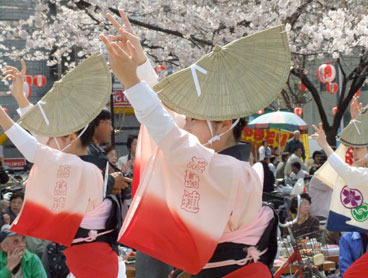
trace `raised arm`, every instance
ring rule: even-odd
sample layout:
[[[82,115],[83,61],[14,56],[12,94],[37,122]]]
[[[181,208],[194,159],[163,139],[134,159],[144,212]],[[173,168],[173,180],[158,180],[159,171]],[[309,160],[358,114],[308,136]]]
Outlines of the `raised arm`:
[[[134,108],[136,117],[141,123],[145,125],[148,131],[157,144],[171,131],[171,130],[175,125],[173,119],[162,106],[160,101],[157,96],[145,82],[141,82],[137,75],[137,67],[140,60],[135,47],[128,39],[126,42],[126,49],[124,50],[122,46],[115,42],[110,42],[108,38],[102,35],[100,36],[106,47],[108,52],[109,62],[112,70],[117,77],[126,89],[126,96]]]
[[[368,181],[368,169],[366,168],[351,166],[346,163],[335,153],[326,140],[326,136],[321,123],[320,123],[318,129],[314,124],[313,127],[315,132],[312,136],[322,148],[325,152],[328,158],[328,161],[332,167],[338,174],[342,178],[346,181],[356,180],[358,178],[361,182]],[[362,165],[366,163],[368,159],[366,155],[365,157],[355,164],[357,166]]]

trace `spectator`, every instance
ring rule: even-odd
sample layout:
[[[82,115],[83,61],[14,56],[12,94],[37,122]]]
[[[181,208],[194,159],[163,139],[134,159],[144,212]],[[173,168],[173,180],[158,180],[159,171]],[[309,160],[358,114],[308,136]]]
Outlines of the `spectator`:
[[[103,147],[104,153],[105,151],[106,156],[111,164],[114,165],[116,165],[117,161],[117,157],[115,148],[114,148],[110,145],[106,145]]]
[[[270,158],[270,162],[268,166],[269,166],[270,171],[273,173],[274,177],[276,177],[276,169],[277,161],[276,156],[272,155]]]
[[[89,157],[86,161],[94,164],[102,170],[104,175],[105,170],[108,159],[101,145],[109,143],[111,135],[113,129],[111,121],[111,114],[109,110],[105,108],[100,113],[90,124],[94,129],[93,138],[93,142],[88,148]],[[114,172],[108,176],[107,189],[107,195],[111,194],[117,194],[121,192],[121,190],[127,187],[127,181],[125,177],[119,172]]]
[[[308,171],[307,167],[305,165],[302,161],[301,159],[302,149],[299,147],[294,149],[294,153],[290,156],[286,164],[284,172],[285,177],[289,177],[291,173],[291,167],[292,163],[297,162],[299,162],[301,166],[301,169]]]
[[[137,143],[138,136],[136,135],[129,135],[127,140],[127,144],[128,154],[119,158],[117,163],[117,167],[124,173],[130,177],[133,173],[134,163],[135,159],[135,155]]]
[[[329,212],[333,189],[330,187],[314,176],[313,176],[309,184],[309,193],[311,197],[313,205],[311,205],[311,207],[310,211],[311,215],[318,217],[320,219],[327,219]]]
[[[2,226],[5,224],[11,224],[17,216],[19,213],[22,207],[24,199],[24,193],[23,193],[19,191],[13,193],[10,198],[10,203],[9,207],[5,209],[0,220],[0,225]]]
[[[274,191],[275,178],[271,170],[270,170],[268,165],[270,164],[270,157],[264,157],[266,158],[262,161],[261,162],[263,167],[264,173],[263,192],[267,192],[268,193]]]
[[[1,230],[0,237],[1,246],[0,257],[0,277],[14,277],[37,278],[47,278],[47,276],[41,261],[38,256],[30,252],[26,249],[25,237],[9,230],[10,226],[8,225],[4,225]]]
[[[310,215],[310,210],[311,200],[310,196],[306,193],[300,194],[301,200],[299,216],[297,223],[292,226],[291,228],[295,237],[297,237],[319,230],[319,220],[315,217]],[[292,201],[290,209],[291,216],[294,220],[297,214],[297,197],[294,197]],[[288,230],[284,228],[284,234],[288,234]]]
[[[286,152],[293,153],[296,148],[301,148],[302,153],[301,154],[302,159],[305,160],[305,151],[303,143],[300,140],[300,131],[296,130],[294,133],[294,137],[288,140],[284,151]]]
[[[3,163],[2,160],[4,159],[1,159],[0,162],[0,184],[6,184],[8,182],[9,178],[9,177],[5,171],[3,167]]]
[[[286,164],[287,161],[290,156],[290,153],[286,152],[283,152],[281,157],[282,161],[278,163],[277,167],[276,168],[276,179],[283,179],[285,175],[284,176],[284,172]]]
[[[340,276],[342,277],[347,269],[367,251],[367,247],[368,239],[367,234],[355,232],[348,232],[343,234],[339,242],[339,256]]]
[[[264,140],[263,139],[262,144],[258,151],[259,155],[259,161],[263,161],[267,155],[267,157],[270,157],[271,155],[271,150],[266,140]]]
[[[322,152],[320,151],[314,151],[312,157],[313,159],[313,163],[311,168],[309,172],[311,176],[312,175],[322,166],[322,158],[321,160]]]
[[[307,171],[303,170],[301,170],[301,164],[298,162],[293,162],[291,165],[291,169],[292,173],[290,174],[290,178],[294,179],[292,180],[297,180],[301,178],[303,178],[309,175]]]

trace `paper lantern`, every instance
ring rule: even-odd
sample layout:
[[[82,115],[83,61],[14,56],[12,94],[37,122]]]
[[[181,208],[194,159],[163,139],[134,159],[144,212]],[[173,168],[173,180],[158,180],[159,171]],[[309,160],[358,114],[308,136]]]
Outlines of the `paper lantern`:
[[[360,89],[358,89],[355,94],[355,95],[357,98],[360,94]]]
[[[334,115],[337,113],[338,109],[339,108],[335,107],[332,109]]]
[[[7,115],[8,113],[8,112],[7,108],[4,108],[3,106],[3,110]]]
[[[262,109],[258,111],[258,112],[256,113],[260,115],[264,113],[264,109]]]
[[[320,65],[317,71],[317,75],[320,82],[325,83],[331,82],[335,80],[336,74],[336,70],[334,66],[330,64],[326,63],[321,65]]]
[[[297,86],[298,90],[299,90],[303,92],[305,92],[307,88],[306,87],[302,81],[298,81]]]
[[[29,86],[31,86],[33,82],[33,77],[30,75],[26,75],[25,78],[25,82],[27,82]]]
[[[298,107],[294,108],[294,113],[299,116],[301,116],[303,112],[303,109],[301,107]]]
[[[41,88],[45,86],[46,84],[46,77],[43,75],[35,75],[33,79],[33,82],[36,87]]]
[[[31,97],[32,89],[28,82],[24,82],[23,88],[23,92],[24,96],[28,99]]]
[[[332,83],[327,83],[327,87],[326,85],[327,89],[326,87],[328,93],[333,94],[335,94],[338,90],[338,84],[334,82]]]

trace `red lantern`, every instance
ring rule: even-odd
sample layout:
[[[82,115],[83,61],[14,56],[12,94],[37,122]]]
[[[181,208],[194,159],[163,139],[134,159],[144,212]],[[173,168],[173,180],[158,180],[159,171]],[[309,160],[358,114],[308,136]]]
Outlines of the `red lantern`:
[[[357,98],[360,94],[360,89],[358,89],[355,94],[355,95]]]
[[[35,75],[33,79],[33,82],[36,87],[41,88],[45,86],[46,82],[46,77],[43,75]]]
[[[320,82],[325,83],[334,81],[336,76],[336,70],[334,66],[330,64],[327,63],[320,65],[317,71],[317,75]]]
[[[8,112],[7,108],[4,108],[3,106],[3,110],[7,115],[8,113]]]
[[[24,82],[23,88],[23,92],[24,96],[28,99],[31,97],[32,89],[28,82]]]
[[[262,109],[258,111],[258,112],[256,113],[260,115],[264,113],[264,109]]]
[[[336,107],[335,106],[332,110],[334,115],[337,113],[338,108]]]
[[[31,75],[26,75],[25,78],[25,80],[28,84],[30,87],[32,85],[33,79]]]
[[[298,90],[299,90],[303,92],[305,92],[307,88],[306,87],[302,81],[298,81],[297,86]]]
[[[301,116],[303,112],[303,109],[301,107],[298,107],[294,108],[294,113],[299,116]]]
[[[329,92],[331,94],[335,94],[338,90],[338,84],[334,82],[335,83],[327,83],[327,92]]]

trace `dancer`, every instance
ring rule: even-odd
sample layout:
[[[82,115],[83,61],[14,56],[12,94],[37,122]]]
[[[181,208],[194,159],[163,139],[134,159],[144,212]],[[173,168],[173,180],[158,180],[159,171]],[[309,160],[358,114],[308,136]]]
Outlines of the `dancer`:
[[[15,122],[0,108],[0,124],[10,139],[27,160],[34,163],[27,182],[24,204],[20,213],[15,220],[11,229],[17,233],[53,241],[64,245],[68,248],[63,252],[66,256],[68,268],[77,277],[107,277],[116,278],[118,273],[118,257],[113,248],[115,243],[119,227],[119,218],[116,214],[118,204],[112,198],[104,199],[104,184],[101,172],[94,164],[84,161],[83,157],[88,153],[87,147],[91,143],[94,129],[87,125],[98,114],[108,101],[111,90],[111,76],[103,57],[99,55],[93,55],[69,73],[50,90],[37,105],[31,108],[20,120],[20,124],[35,134],[43,135],[48,138],[47,146],[40,143]],[[6,77],[13,80],[13,90],[23,88],[23,81],[22,74],[14,68],[9,67],[5,73]],[[93,104],[85,100],[83,95],[91,97]],[[71,105],[73,101],[77,106]]]
[[[187,119],[175,113],[169,114],[151,88],[137,76],[138,61],[144,52],[134,42],[137,38],[128,35],[120,25],[113,23],[119,32],[119,36],[101,37],[108,51],[110,66],[125,88],[127,97],[134,108],[137,118],[144,126],[141,130],[138,143],[134,179],[139,185],[121,232],[121,242],[195,275],[192,277],[240,277],[256,275],[260,277],[272,277],[268,267],[272,264],[277,247],[276,238],[277,221],[272,210],[267,207],[262,207],[262,182],[258,174],[249,164],[227,154],[227,150],[237,144],[233,128],[239,127],[237,119],[249,115],[267,105],[272,98],[278,94],[282,87],[276,87],[265,96],[259,93],[255,103],[242,103],[242,98],[255,93],[250,84],[243,84],[249,90],[235,89],[228,91],[221,89],[230,87],[236,82],[242,68],[249,66],[237,61],[246,62],[237,56],[232,56],[231,50],[239,49],[244,55],[247,53],[246,38],[223,48],[217,46],[214,51],[189,68],[171,76],[155,87],[164,103],[172,109],[185,114]],[[279,53],[281,62],[270,79],[276,80],[282,84],[286,80],[290,62],[290,55],[285,34],[282,28],[277,27],[258,35],[271,44],[270,49],[282,48]],[[234,62],[233,69],[221,67],[210,62],[205,58],[218,55],[227,64],[229,58]],[[212,84],[195,74],[196,70],[209,76],[214,72],[219,78]],[[257,46],[257,35],[248,39],[253,46]],[[189,109],[183,104],[193,99],[193,94],[197,95]],[[182,77],[182,86],[176,81],[181,79],[181,72],[191,78]],[[226,97],[230,94],[236,94],[240,99]],[[192,73],[201,81],[193,80]],[[228,76],[228,80],[219,76]],[[207,69],[202,68],[206,63]]]

